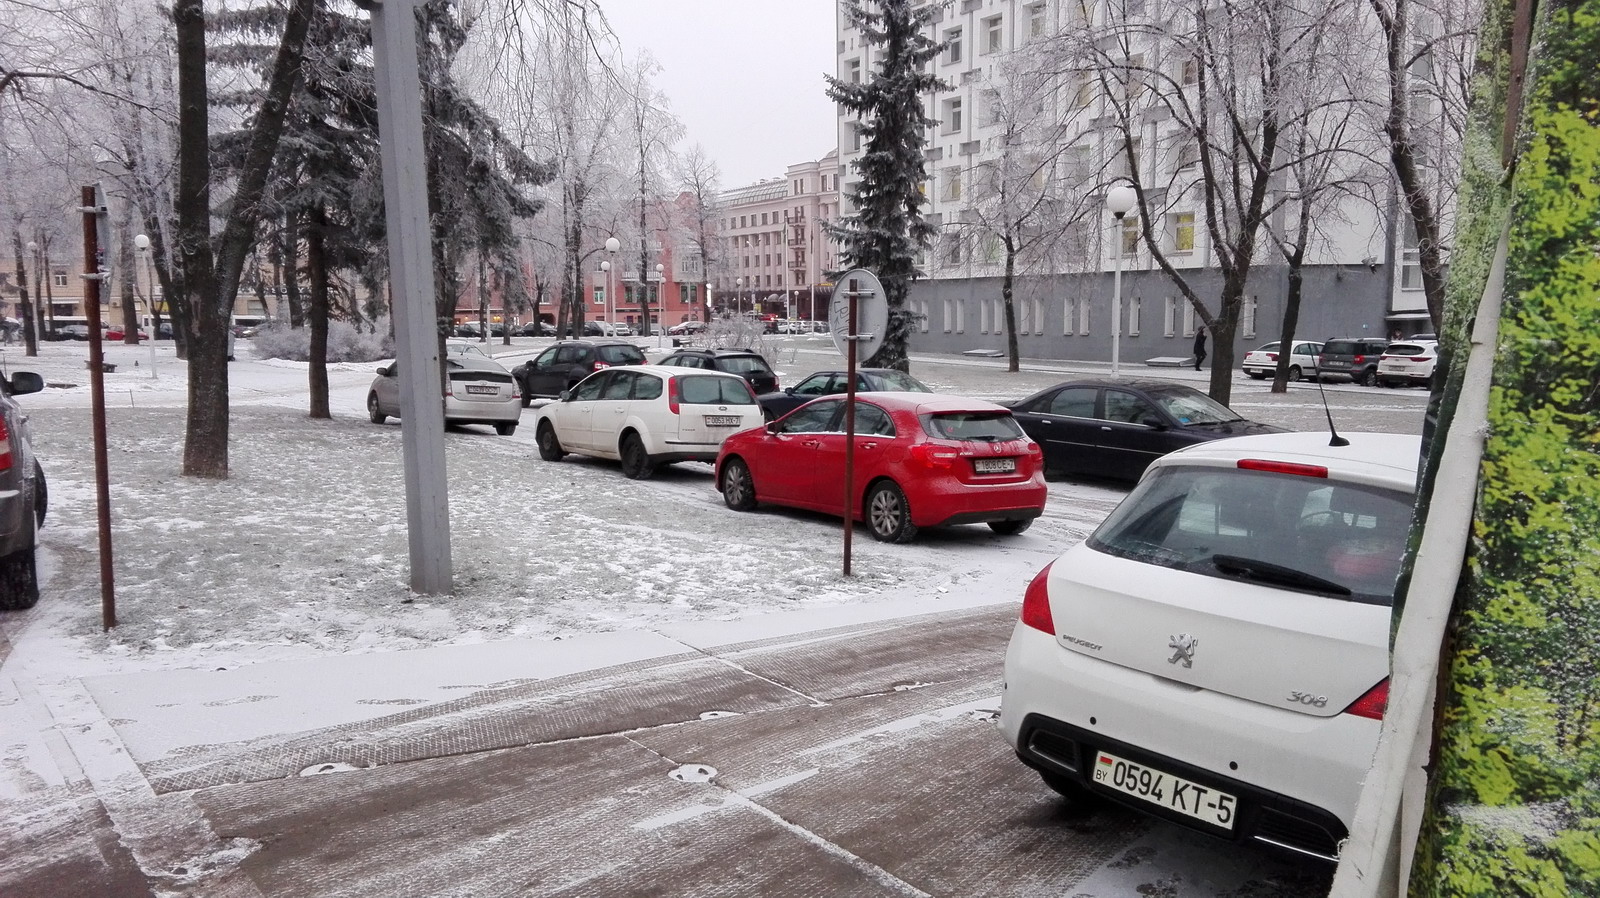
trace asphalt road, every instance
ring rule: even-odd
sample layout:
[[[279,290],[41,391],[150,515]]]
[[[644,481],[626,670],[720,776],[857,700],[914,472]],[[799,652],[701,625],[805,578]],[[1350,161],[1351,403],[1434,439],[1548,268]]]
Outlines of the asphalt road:
[[[399,895],[688,896],[1044,895],[1095,898],[1118,896],[1293,896],[1326,894],[1330,870],[1248,845],[1229,845],[1110,805],[1080,806],[1057,797],[1013,757],[995,729],[1004,648],[1014,622],[1016,595],[966,610],[746,641],[680,634],[670,651],[556,676],[464,686],[460,698],[348,724],[241,742],[194,742],[181,750],[138,760],[121,743],[111,699],[88,683],[81,694],[0,696],[50,725],[58,758],[76,760],[75,787],[11,812],[31,824],[0,835],[0,890],[9,898],[40,896],[395,896]],[[1231,404],[1247,417],[1302,430],[1324,429],[1330,415],[1341,429],[1420,432],[1423,391],[1297,384],[1285,395],[1239,376]],[[1000,361],[918,357],[912,371],[940,390],[1012,399],[1072,377],[1105,373],[1105,366],[1049,362],[1006,373]],[[789,384],[838,358],[811,341],[794,344],[780,366]],[[220,679],[203,696],[174,689],[169,701],[203,709],[251,699],[245,683],[233,697]],[[1204,374],[1169,369],[1132,372],[1204,385]]]

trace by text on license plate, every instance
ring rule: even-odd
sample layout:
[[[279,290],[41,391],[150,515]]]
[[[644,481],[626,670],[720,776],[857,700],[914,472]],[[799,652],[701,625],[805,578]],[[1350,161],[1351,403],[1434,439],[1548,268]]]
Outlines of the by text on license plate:
[[[1098,752],[1092,776],[1095,782],[1150,803],[1186,814],[1218,827],[1231,830],[1237,805],[1236,797],[1121,758],[1104,752]]]
[[[704,419],[706,426],[737,426],[741,421],[741,417],[734,415],[706,415]]]
[[[498,388],[491,385],[469,384],[466,387],[466,393],[471,394],[493,395],[498,392]]]
[[[977,473],[1010,473],[1016,470],[1016,460],[1012,458],[987,458],[987,459],[974,459],[974,468]]]

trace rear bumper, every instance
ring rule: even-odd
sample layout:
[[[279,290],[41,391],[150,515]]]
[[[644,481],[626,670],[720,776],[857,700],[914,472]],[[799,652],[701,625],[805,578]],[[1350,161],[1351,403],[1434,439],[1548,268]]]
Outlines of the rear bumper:
[[[1048,493],[1041,474],[1035,474],[1030,480],[1006,483],[947,484],[921,495],[909,497],[913,522],[920,527],[928,527],[1005,520],[1028,520],[1042,515]]]
[[[1083,782],[1085,787],[1144,812],[1232,841],[1254,840],[1325,860],[1334,859],[1351,819],[1376,746],[1380,722],[1344,715],[1317,717],[1181,685],[1063,648],[1051,636],[1018,623],[1006,656],[1001,731],[1026,765]],[[1093,753],[1103,750],[1235,796],[1239,801],[1235,826],[1226,830],[1093,783]]]

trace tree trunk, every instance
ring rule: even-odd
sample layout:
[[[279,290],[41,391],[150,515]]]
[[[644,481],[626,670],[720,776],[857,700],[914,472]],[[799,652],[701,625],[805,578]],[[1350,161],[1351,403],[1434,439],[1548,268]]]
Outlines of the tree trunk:
[[[1007,339],[1008,372],[1015,373],[1020,370],[1018,340],[1014,302],[1014,285],[1016,250],[1015,242],[1006,234],[1004,245],[1006,253],[1002,283],[1002,296],[1005,315],[1005,324]]]
[[[26,356],[33,357],[38,355],[37,338],[34,327],[33,304],[30,300],[27,288],[27,279],[24,253],[25,249],[20,230],[14,228],[12,232],[16,274]],[[35,277],[42,280],[42,276],[36,270]]]
[[[1290,257],[1287,275],[1288,282],[1279,338],[1280,349],[1271,389],[1272,393],[1287,393],[1288,374],[1303,293],[1303,253],[1304,240],[1298,250]],[[1316,372],[1302,372],[1303,376],[1316,377]]]
[[[139,343],[139,324],[136,299],[136,281],[137,273],[133,240],[133,227],[132,204],[124,201],[118,224],[119,231],[117,267],[121,280],[120,285],[124,344],[135,345]]]
[[[305,306],[298,279],[299,220],[297,216],[290,214],[285,216],[281,239],[282,243],[282,253],[285,260],[284,285],[284,292],[289,308],[289,320],[291,329],[305,327],[307,323]]]
[[[314,419],[331,419],[329,404],[329,382],[327,368],[327,352],[329,317],[329,282],[326,252],[326,232],[328,225],[326,210],[319,206],[313,211],[310,226],[307,231],[307,263],[310,285],[310,319],[308,384],[310,395],[309,416]]]

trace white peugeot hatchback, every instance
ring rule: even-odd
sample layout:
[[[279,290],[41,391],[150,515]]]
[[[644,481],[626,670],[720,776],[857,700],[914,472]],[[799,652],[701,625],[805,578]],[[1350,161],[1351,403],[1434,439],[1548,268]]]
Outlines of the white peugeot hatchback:
[[[1288,433],[1234,438],[1199,444],[1156,459],[1138,485],[1091,536],[1042,570],[1028,587],[1006,657],[1001,729],[1022,761],[1039,772],[1046,784],[1069,797],[1102,796],[1225,839],[1253,840],[1322,859],[1336,859],[1374,751],[1387,697],[1391,607],[1413,507],[1418,437],[1348,433],[1348,446],[1331,447],[1328,433]]]
[[[602,368],[538,409],[534,430],[541,458],[556,462],[569,452],[619,460],[624,475],[633,479],[648,478],[660,464],[682,461],[714,462],[724,439],[735,432],[763,424],[762,410],[746,380],[737,375],[698,369],[644,365]]]

